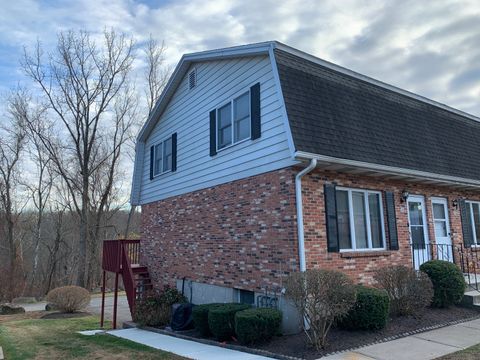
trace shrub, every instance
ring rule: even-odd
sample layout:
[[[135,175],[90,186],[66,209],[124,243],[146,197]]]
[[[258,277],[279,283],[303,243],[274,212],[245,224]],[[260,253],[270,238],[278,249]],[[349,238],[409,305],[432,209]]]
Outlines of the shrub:
[[[420,266],[420,270],[428,275],[433,284],[434,294],[432,304],[432,306],[439,307],[447,307],[451,305],[460,303],[463,298],[466,286],[466,283],[463,275],[459,268],[454,264],[447,261],[439,260],[432,260],[427,262],[426,262]]]
[[[192,312],[194,325],[199,332],[201,336],[207,337],[211,335],[210,329],[208,323],[208,316],[209,310],[222,304],[218,303],[213,303],[207,304],[198,305],[194,307]]]
[[[208,313],[208,319],[209,329],[216,339],[221,340],[226,340],[231,338],[235,333],[235,314],[239,311],[245,310],[250,308],[250,305],[237,303],[228,303],[219,305],[210,309]]]
[[[164,326],[170,323],[172,309],[172,305],[176,303],[184,303],[188,301],[177,289],[167,286],[165,286],[163,290],[157,293],[153,292],[140,301],[137,301],[135,308],[134,320],[141,326]]]
[[[47,302],[53,304],[53,306],[63,312],[72,313],[80,310],[85,308],[90,302],[91,297],[89,292],[85,289],[81,287],[75,286],[65,286],[63,287],[59,287],[52,290],[47,294]]]
[[[235,315],[235,333],[240,343],[246,344],[264,341],[269,339],[278,333],[282,318],[282,314],[279,310],[268,308],[257,308],[253,309],[249,309],[237,312]]]
[[[0,306],[0,315],[10,315],[14,314],[25,313],[25,309],[22,307],[5,304],[1,305]]]
[[[345,328],[355,330],[359,329],[366,330],[376,330],[384,328],[387,322],[389,311],[390,300],[386,291],[362,286],[357,286],[356,301],[354,306],[350,310],[345,318],[341,320],[340,325]]]
[[[330,328],[334,321],[339,320],[347,314],[354,304],[356,296],[355,287],[350,279],[343,273],[336,271],[315,269],[304,272],[292,273],[287,279],[285,284],[286,292],[286,296],[292,301],[306,323],[304,330],[307,337],[311,344],[318,350],[326,346],[326,337]]]
[[[378,284],[378,286],[386,291],[390,300],[390,313],[393,315],[412,315],[417,316],[421,315],[430,304],[433,296],[433,287],[431,281],[425,274],[404,266],[390,266],[378,269],[374,277]]]

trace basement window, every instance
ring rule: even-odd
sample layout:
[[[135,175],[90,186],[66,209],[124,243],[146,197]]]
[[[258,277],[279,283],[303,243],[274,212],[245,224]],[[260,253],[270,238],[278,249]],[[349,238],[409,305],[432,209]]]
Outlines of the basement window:
[[[255,293],[252,291],[239,289],[239,302],[243,304],[254,305],[255,301]]]

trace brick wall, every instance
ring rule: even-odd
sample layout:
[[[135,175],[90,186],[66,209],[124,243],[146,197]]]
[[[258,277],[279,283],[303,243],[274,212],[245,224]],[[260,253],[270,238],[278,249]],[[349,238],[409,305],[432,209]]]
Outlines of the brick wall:
[[[345,174],[340,174],[336,172],[317,170],[305,176],[302,180],[307,268],[324,268],[340,270],[348,274],[357,281],[363,283],[371,283],[374,269],[388,265],[397,264],[412,266],[408,220],[408,215],[406,203],[401,202],[401,194],[404,189],[408,190],[411,195],[424,195],[430,243],[435,239],[431,200],[432,197],[444,197],[448,199],[448,205],[451,236],[454,244],[460,245],[463,241],[460,215],[460,211],[452,206],[452,200],[461,197],[473,200],[480,200],[479,193],[473,193],[456,191],[449,187],[415,184],[410,182],[392,181],[385,181],[380,178]],[[399,250],[375,251],[366,252],[332,253],[327,252],[326,224],[324,206],[324,182],[335,182],[338,186],[383,191],[393,191],[395,195],[395,201],[399,246]],[[387,243],[389,242],[387,224],[385,224]],[[383,207],[385,212],[385,199],[383,195]]]
[[[174,285],[175,279],[187,278],[198,282],[258,291],[267,287],[271,290],[280,288],[285,274],[298,269],[298,256],[295,199],[294,173],[292,169],[284,169],[224,184],[207,189],[189,193],[142,206],[142,263],[148,265],[154,283],[159,287],[163,284]]]
[[[154,283],[159,287],[165,284],[175,285],[175,279],[184,278],[203,283],[257,291],[279,289],[286,274],[298,270],[298,255],[294,177],[300,169],[296,167],[267,173],[167,199],[142,206],[142,263],[148,266]],[[373,272],[377,268],[393,264],[400,264],[411,266],[412,262],[409,240],[408,218],[406,204],[400,201],[401,193],[405,188],[412,194],[425,195],[425,200],[430,241],[435,240],[431,206],[431,197],[448,197],[449,216],[451,235],[455,245],[463,242],[459,209],[453,209],[452,200],[461,197],[474,200],[480,200],[479,194],[455,191],[448,187],[415,184],[410,182],[388,181],[377,178],[317,170],[302,179],[303,192],[305,236],[307,268],[323,268],[341,270],[359,282],[371,284]],[[334,181],[340,186],[381,191],[393,191],[395,195],[399,250],[391,251],[352,253],[327,253],[323,184]],[[388,231],[385,223],[385,227],[388,243]]]

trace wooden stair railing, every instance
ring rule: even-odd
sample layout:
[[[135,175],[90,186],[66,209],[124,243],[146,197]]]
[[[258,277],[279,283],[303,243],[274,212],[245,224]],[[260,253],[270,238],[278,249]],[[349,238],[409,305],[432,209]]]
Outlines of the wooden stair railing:
[[[118,303],[118,285],[119,275],[122,276],[124,286],[130,311],[133,318],[137,301],[142,299],[149,290],[153,289],[147,266],[140,266],[140,240],[125,240],[108,240],[104,241],[102,262],[103,274],[102,295],[101,328],[104,324],[105,292],[106,271],[115,273],[114,305],[113,314],[113,328],[116,329],[116,323]]]

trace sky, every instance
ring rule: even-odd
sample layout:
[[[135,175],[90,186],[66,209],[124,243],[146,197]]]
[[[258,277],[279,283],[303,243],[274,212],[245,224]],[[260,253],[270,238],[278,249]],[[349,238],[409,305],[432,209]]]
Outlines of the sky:
[[[3,92],[25,80],[18,66],[24,47],[31,48],[38,38],[46,48],[54,46],[58,31],[84,29],[96,33],[111,28],[127,33],[141,44],[150,34],[167,45],[167,62],[174,65],[184,53],[269,40],[277,40],[340,65],[391,84],[414,92],[476,115],[480,116],[480,0],[452,1],[422,1],[326,0],[322,1],[232,0],[198,1],[112,0],[49,0],[45,1],[23,0],[0,0],[0,91]]]

